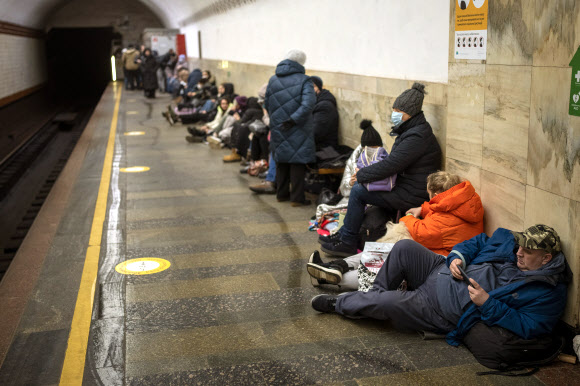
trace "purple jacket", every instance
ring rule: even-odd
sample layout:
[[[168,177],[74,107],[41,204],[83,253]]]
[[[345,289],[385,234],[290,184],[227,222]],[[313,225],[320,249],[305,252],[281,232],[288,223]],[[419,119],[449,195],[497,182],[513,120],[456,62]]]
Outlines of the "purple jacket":
[[[370,151],[367,155],[367,147],[365,147],[362,152],[357,161],[357,166],[360,170],[365,167],[376,163],[388,157],[388,153],[383,147],[379,147],[371,157],[370,155]],[[395,187],[395,183],[397,175],[397,173],[382,180],[375,181],[368,183],[363,184],[367,189],[369,191],[391,191]]]

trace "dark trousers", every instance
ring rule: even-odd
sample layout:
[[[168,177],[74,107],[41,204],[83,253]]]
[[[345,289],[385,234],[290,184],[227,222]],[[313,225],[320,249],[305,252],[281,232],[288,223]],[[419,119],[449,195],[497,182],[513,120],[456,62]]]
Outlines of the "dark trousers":
[[[430,331],[444,333],[455,329],[455,324],[447,320],[440,315],[436,286],[439,270],[445,262],[444,257],[434,253],[412,240],[401,240],[394,246],[385,263],[378,273],[372,289],[367,293],[358,291],[339,296],[335,308],[339,314],[349,317],[367,317],[382,320],[391,320],[395,328]],[[407,281],[407,291],[396,291],[403,279]]]
[[[250,146],[250,140],[249,138],[250,132],[249,128],[247,124],[234,124],[234,128],[233,128],[231,137],[232,143],[232,147],[236,148],[239,155],[246,158],[248,154],[248,150]]]
[[[127,90],[131,90],[135,89],[137,81],[137,77],[140,71],[136,70],[131,70],[125,69],[125,74],[127,78]]]
[[[276,168],[277,198],[283,200],[290,199],[290,201],[303,203],[305,201],[304,190],[305,180],[306,164],[277,163]],[[290,183],[292,187],[290,192]]]
[[[388,210],[394,212],[398,210],[405,211],[414,206],[419,206],[423,202],[412,203],[408,202],[411,198],[401,198],[402,192],[395,187],[391,192],[373,191],[369,192],[364,185],[356,183],[351,190],[346,214],[343,225],[339,231],[341,240],[350,245],[356,246],[358,243],[359,233],[365,214],[365,208],[367,204],[374,205]]]
[[[251,159],[255,161],[260,160],[268,160],[269,156],[269,142],[267,137],[267,133],[260,135],[254,134],[251,141]]]

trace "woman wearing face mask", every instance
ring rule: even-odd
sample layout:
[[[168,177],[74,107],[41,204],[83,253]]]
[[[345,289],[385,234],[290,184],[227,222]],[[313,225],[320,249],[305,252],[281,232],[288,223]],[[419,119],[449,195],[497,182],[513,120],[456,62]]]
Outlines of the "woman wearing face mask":
[[[392,212],[400,210],[404,213],[411,208],[417,207],[429,199],[426,183],[428,175],[440,169],[441,163],[441,149],[433,132],[422,111],[422,107],[425,91],[425,86],[419,83],[414,83],[411,89],[406,90],[395,100],[391,117],[392,127],[390,135],[396,137],[389,156],[383,160],[360,170],[355,174],[344,223],[339,232],[331,236],[320,236],[319,241],[322,245],[322,250],[329,254],[339,256],[350,256],[357,253],[357,247],[360,228],[364,218],[365,206],[368,204],[380,207]],[[363,185],[372,182],[382,180],[397,173],[397,179],[395,187],[390,191],[368,191]]]

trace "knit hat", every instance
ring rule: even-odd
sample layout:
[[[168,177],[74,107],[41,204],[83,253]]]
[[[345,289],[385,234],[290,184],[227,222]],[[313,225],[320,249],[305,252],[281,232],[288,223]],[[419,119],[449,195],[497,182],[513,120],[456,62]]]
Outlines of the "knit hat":
[[[236,101],[238,105],[241,109],[245,109],[245,108],[247,104],[247,97],[243,96],[239,96],[234,99]]]
[[[372,120],[364,120],[360,123],[360,127],[363,131],[361,138],[361,146],[383,146],[382,138],[375,128],[372,125]]]
[[[415,115],[421,111],[424,98],[425,93],[425,85],[415,82],[412,86],[412,88],[404,91],[395,101],[393,105],[393,109],[397,109],[402,111],[406,113],[411,116]]]
[[[304,65],[306,61],[306,54],[302,51],[294,49],[288,52],[285,59],[288,59],[296,62],[303,66],[305,66]]]
[[[318,89],[322,90],[323,84],[323,82],[321,78],[317,76],[311,76],[310,78],[312,82],[316,85]]]
[[[559,236],[553,228],[542,224],[537,224],[528,228],[522,232],[511,232],[513,235],[517,244],[522,247],[532,249],[542,249],[552,254],[555,254],[561,251],[561,244]]]

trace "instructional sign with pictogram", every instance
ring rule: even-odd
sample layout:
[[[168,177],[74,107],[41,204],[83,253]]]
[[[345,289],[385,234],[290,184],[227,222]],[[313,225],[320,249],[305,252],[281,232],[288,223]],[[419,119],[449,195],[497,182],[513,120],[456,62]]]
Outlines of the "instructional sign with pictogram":
[[[454,59],[469,59],[486,60],[487,40],[488,0],[456,0],[455,25]]]
[[[570,91],[569,110],[569,115],[580,116],[580,46],[576,52],[569,64],[572,68],[571,85]]]

